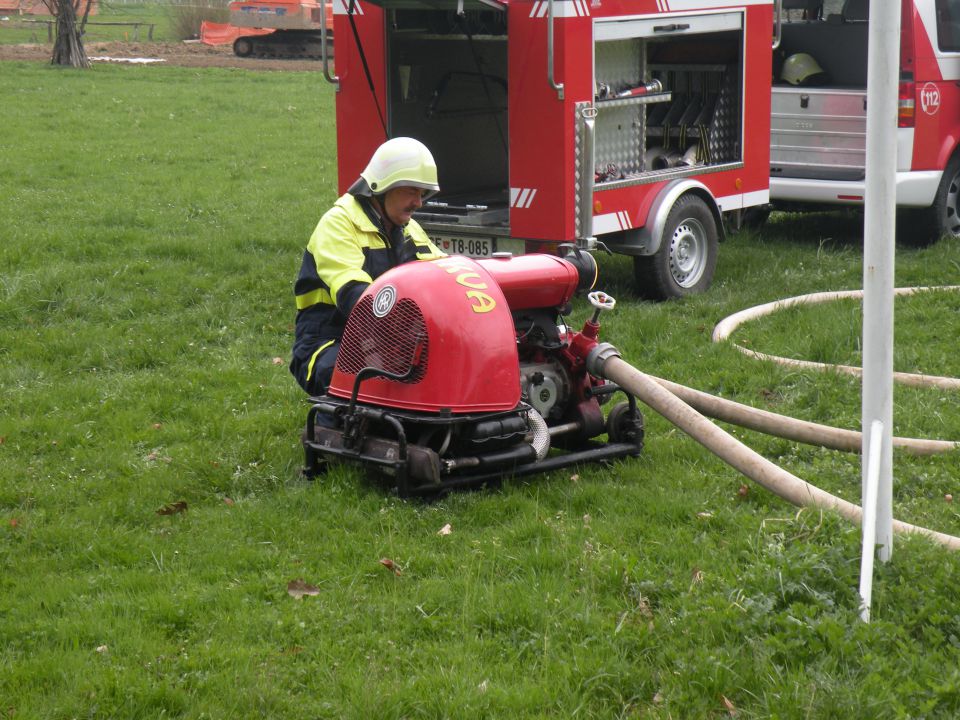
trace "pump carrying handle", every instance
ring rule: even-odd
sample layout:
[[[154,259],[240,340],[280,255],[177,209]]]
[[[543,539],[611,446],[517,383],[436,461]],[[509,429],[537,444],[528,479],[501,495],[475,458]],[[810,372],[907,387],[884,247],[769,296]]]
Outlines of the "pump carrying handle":
[[[547,65],[548,81],[551,87],[557,92],[558,100],[564,100],[564,84],[555,82],[554,61],[554,0],[547,0],[548,11],[547,26]]]

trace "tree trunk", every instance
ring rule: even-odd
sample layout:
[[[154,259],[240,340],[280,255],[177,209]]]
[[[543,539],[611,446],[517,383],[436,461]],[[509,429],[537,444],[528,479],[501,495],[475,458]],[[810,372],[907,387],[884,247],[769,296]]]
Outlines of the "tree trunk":
[[[84,49],[82,39],[82,25],[78,24],[77,9],[72,0],[56,0],[56,36],[51,64],[82,68],[89,68],[90,64]]]

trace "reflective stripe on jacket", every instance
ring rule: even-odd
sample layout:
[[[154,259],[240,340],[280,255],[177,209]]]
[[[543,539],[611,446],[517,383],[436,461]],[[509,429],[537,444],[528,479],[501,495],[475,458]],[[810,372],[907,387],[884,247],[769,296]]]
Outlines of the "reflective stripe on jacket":
[[[307,245],[295,287],[297,310],[296,335],[290,369],[302,384],[311,380],[312,363],[320,349],[341,338],[351,303],[344,307],[346,298],[341,296],[341,290],[355,300],[360,290],[392,267],[414,260],[430,260],[445,256],[430,240],[418,223],[412,219],[404,228],[395,228],[389,238],[378,216],[366,198],[359,199],[348,193],[340,197],[320,220]]]

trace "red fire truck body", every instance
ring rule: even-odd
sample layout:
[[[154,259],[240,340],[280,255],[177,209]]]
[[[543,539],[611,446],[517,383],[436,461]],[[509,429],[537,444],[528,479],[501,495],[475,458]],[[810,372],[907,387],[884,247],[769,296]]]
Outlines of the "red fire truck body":
[[[598,241],[614,251],[633,256],[640,291],[662,299],[704,291],[711,283],[724,215],[768,202],[771,60],[774,0],[375,0],[334,0],[334,31],[340,40],[337,49],[335,82],[339,185],[342,193],[356,178],[377,146],[387,137],[412,136],[426,143],[437,160],[442,191],[416,218],[447,252],[482,257],[497,251],[553,251],[560,242],[591,248]]]

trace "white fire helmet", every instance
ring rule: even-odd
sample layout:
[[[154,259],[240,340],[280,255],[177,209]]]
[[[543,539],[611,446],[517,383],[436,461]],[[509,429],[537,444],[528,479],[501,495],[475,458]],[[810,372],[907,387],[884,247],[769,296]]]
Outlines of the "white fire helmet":
[[[823,69],[811,55],[806,53],[795,53],[785,59],[781,72],[781,80],[790,84],[799,86],[807,84],[819,76],[825,75]]]
[[[423,189],[425,199],[439,192],[437,169],[433,156],[425,145],[416,139],[405,137],[397,137],[384,142],[374,153],[367,166],[360,174],[373,195],[381,195],[396,187],[413,187]]]

